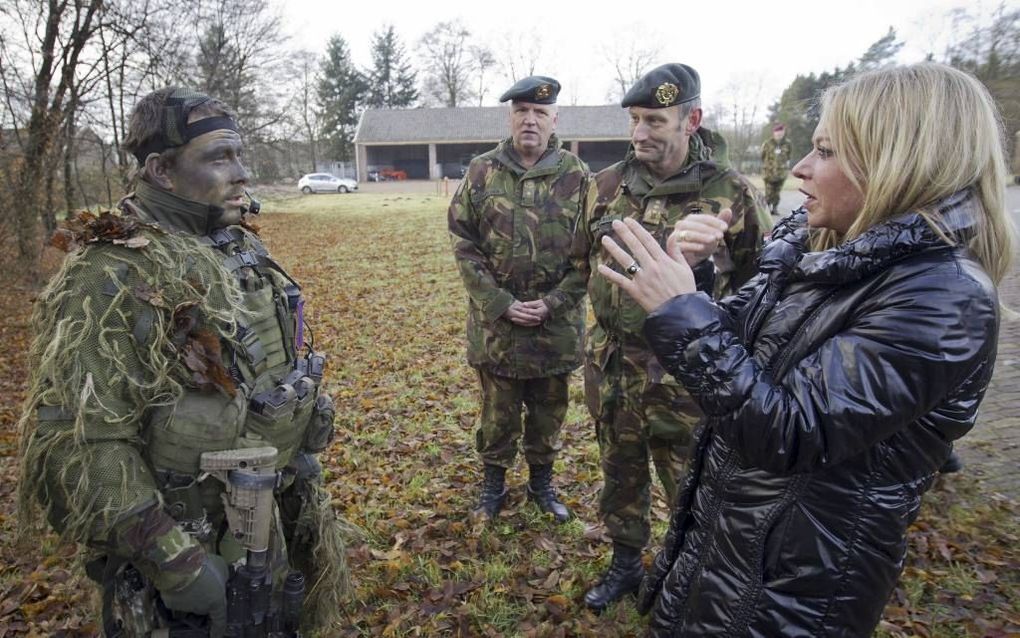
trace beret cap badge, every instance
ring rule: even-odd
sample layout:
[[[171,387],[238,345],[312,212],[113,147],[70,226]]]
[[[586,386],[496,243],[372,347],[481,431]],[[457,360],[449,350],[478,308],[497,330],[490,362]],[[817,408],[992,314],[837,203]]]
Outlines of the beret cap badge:
[[[551,95],[552,91],[552,86],[549,84],[542,84],[536,89],[535,94],[536,99],[546,99]]]
[[[667,82],[658,86],[655,93],[656,100],[663,106],[669,106],[675,102],[679,94],[679,89],[674,83]]]

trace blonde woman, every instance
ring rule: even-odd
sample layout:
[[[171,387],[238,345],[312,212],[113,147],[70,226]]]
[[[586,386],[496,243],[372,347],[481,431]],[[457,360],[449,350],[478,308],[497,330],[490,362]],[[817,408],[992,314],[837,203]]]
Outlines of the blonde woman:
[[[650,312],[643,331],[663,366],[687,387],[707,415],[665,542],[642,589],[640,607],[652,611],[650,632],[657,636],[870,636],[903,567],[907,526],[916,518],[921,498],[958,439],[971,428],[993,368],[999,319],[996,286],[1010,266],[1011,234],[1004,207],[1005,169],[1000,124],[988,92],[971,76],[942,65],[921,64],[864,73],[825,93],[812,151],[793,169],[807,198],[803,208],[777,227],[761,259],[761,273],[734,296],[718,303],[696,290],[696,277],[712,271],[699,265],[721,238],[728,217],[692,216],[679,223],[664,252],[637,224],[614,222],[618,244],[606,237],[604,244],[632,277],[604,266],[599,270]]]

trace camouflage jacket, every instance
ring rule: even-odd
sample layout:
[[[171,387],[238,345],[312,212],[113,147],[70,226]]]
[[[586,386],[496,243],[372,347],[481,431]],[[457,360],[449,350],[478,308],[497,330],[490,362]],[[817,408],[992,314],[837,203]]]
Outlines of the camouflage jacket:
[[[591,178],[587,166],[576,156],[562,149],[554,135],[544,156],[528,170],[521,166],[512,150],[512,139],[503,140],[496,148],[473,159],[464,178],[449,207],[448,223],[456,261],[469,297],[467,324],[467,357],[469,364],[509,378],[530,378],[550,376],[570,371],[580,365],[583,334],[583,318],[580,303],[584,295],[584,280],[569,258],[572,234]],[[542,299],[552,311],[548,319],[538,327],[519,326],[501,317],[514,301],[527,301]]]
[[[770,137],[762,146],[761,154],[762,166],[762,176],[767,181],[776,181],[784,179],[789,171],[792,151],[790,142],[784,138],[778,142]]]
[[[597,272],[597,266],[603,263],[622,273],[622,268],[601,245],[602,236],[612,234],[612,221],[630,217],[638,220],[663,246],[679,220],[689,214],[700,213],[716,214],[726,207],[732,209],[733,221],[718,252],[714,255],[716,296],[728,295],[755,274],[764,231],[760,220],[768,216],[760,195],[745,178],[727,167],[725,141],[719,136],[703,127],[690,140],[691,146],[687,162],[675,176],[658,183],[630,151],[624,160],[599,172],[590,187],[584,214],[578,225],[571,252],[576,268],[588,278],[587,288],[596,318],[588,333],[589,363],[603,367],[610,356],[621,346],[635,365],[648,371],[650,383],[664,383],[662,369],[648,349],[642,333],[646,313],[633,299]]]

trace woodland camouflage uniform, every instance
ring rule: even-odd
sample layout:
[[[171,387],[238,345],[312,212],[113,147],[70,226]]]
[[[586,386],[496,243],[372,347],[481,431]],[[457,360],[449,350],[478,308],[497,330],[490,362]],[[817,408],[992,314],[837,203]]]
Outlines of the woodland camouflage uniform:
[[[702,127],[690,139],[690,150],[684,166],[672,177],[658,183],[631,150],[623,161],[598,172],[589,190],[587,206],[575,237],[572,253],[579,271],[589,276],[588,291],[594,311],[594,323],[589,327],[585,366],[585,392],[590,412],[595,417],[605,482],[600,499],[600,513],[613,543],[640,549],[649,541],[650,477],[648,462],[650,455],[671,504],[687,457],[692,431],[701,418],[701,411],[674,378],[665,373],[643,339],[642,328],[646,314],[634,300],[607,279],[596,273],[600,263],[620,271],[620,267],[601,245],[601,237],[613,234],[612,221],[634,217],[664,246],[678,220],[693,213],[717,214],[724,208],[732,209],[733,221],[718,252],[714,255],[716,296],[729,294],[756,272],[756,260],[765,230],[760,225],[761,198],[743,177],[727,167],[725,143],[721,137]]]
[[[513,465],[523,425],[523,450],[530,469],[528,496],[560,523],[570,518],[569,510],[558,500],[551,484],[553,463],[560,448],[559,433],[568,406],[568,375],[581,364],[584,321],[580,302],[584,295],[584,281],[568,259],[572,236],[589,180],[588,167],[575,155],[560,148],[560,142],[553,133],[544,154],[529,168],[524,167],[515,152],[512,137],[501,142],[496,148],[475,158],[451,203],[448,222],[458,267],[469,297],[467,324],[467,359],[479,375],[482,402],[475,444],[486,470],[478,511],[490,517],[497,515],[507,492],[502,479],[506,469]],[[550,78],[535,76],[521,80],[502,100],[524,98],[542,104],[552,103],[560,85]],[[519,326],[503,316],[513,303],[542,300],[549,309],[549,316],[538,326]]]
[[[507,387],[491,388],[503,405],[484,406],[476,441],[484,462],[508,468],[514,461],[519,426],[513,429],[510,417],[520,415],[520,399],[528,406],[524,452],[530,464],[551,464],[559,448],[559,428],[566,411],[566,376],[580,365],[582,356],[583,317],[580,302],[584,294],[584,281],[568,259],[573,230],[589,177],[586,165],[573,154],[561,149],[558,139],[552,135],[547,153],[528,170],[517,161],[510,137],[472,161],[449,209],[449,224],[456,261],[469,296],[467,324],[467,358],[470,365],[493,376],[485,382],[506,386],[521,385],[537,395],[534,401]],[[501,317],[514,300],[525,301],[543,299],[552,313],[539,327],[519,326]],[[511,381],[536,380],[528,385]]]
[[[206,553],[221,555],[229,564],[242,557],[243,549],[224,530],[223,484],[212,478],[200,480],[199,455],[204,452],[271,445],[278,449],[282,480],[277,488],[270,562],[277,583],[292,566],[303,570],[310,590],[304,618],[323,627],[337,621],[346,579],[343,545],[314,454],[324,449],[332,435],[334,410],[328,395],[320,394],[321,360],[304,345],[300,289],[269,255],[252,228],[233,225],[214,230],[205,226],[210,208],[139,181],[137,191],[122,202],[122,216],[107,214],[89,222],[79,221],[71,238],[86,244],[69,255],[38,300],[32,320],[38,331],[31,353],[34,366],[22,427],[20,503],[24,521],[31,521],[34,499],[41,503],[51,525],[66,538],[92,547],[89,575],[109,585],[112,574],[129,563],[160,592],[174,590],[192,580]],[[131,624],[125,618],[127,635],[140,635],[146,628]],[[279,400],[271,411],[263,400],[274,393]]]
[[[788,175],[792,152],[792,148],[790,143],[785,137],[778,141],[773,138],[768,139],[762,146],[761,152],[762,168],[762,175],[766,190],[766,202],[774,214],[778,205],[782,188]]]

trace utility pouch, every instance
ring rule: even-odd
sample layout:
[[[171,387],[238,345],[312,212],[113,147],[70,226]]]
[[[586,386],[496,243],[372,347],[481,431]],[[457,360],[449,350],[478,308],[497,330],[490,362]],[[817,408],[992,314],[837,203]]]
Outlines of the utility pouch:
[[[321,380],[323,376],[325,364],[325,356],[314,352],[309,354],[306,358],[301,358],[296,361],[296,369],[306,376],[311,377],[317,385]]]
[[[287,298],[288,308],[292,311],[296,311],[301,303],[302,299],[300,289],[297,285],[292,284],[284,285],[284,292]]]
[[[301,370],[296,369],[291,371],[283,381],[283,385],[289,385],[294,388],[296,397],[300,403],[303,403],[309,395],[311,395],[315,388],[315,382]]]
[[[237,392],[233,398],[218,392],[206,392],[188,391],[175,406],[162,406],[154,409],[151,423],[146,432],[148,443],[146,450],[148,458],[154,467],[192,476],[199,475],[199,457],[203,452],[229,449],[235,446],[248,410],[247,399],[243,392]]]
[[[268,420],[279,420],[283,417],[288,416],[293,412],[295,400],[297,396],[296,391],[292,385],[285,383],[253,396],[250,402],[250,412],[264,417]]]
[[[335,436],[334,422],[335,418],[335,408],[331,397],[327,394],[320,394],[315,401],[310,421],[306,429],[303,446],[304,450],[313,453],[318,453],[326,449]]]
[[[245,426],[246,434],[256,434],[264,441],[277,449],[279,464],[284,466],[296,454],[302,443],[306,426],[314,401],[314,394],[308,387],[311,382],[302,376],[296,379],[287,378],[297,384],[304,396],[300,396],[296,386],[286,382],[252,396]]]

